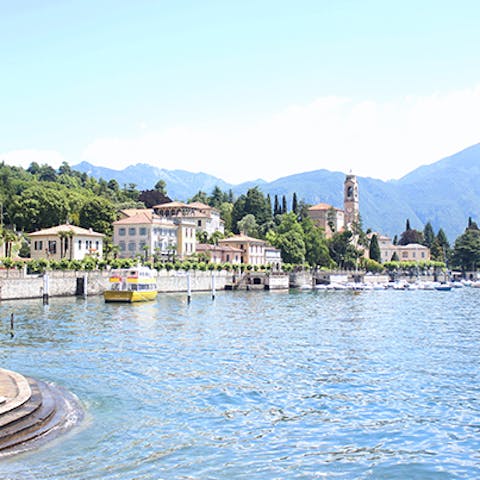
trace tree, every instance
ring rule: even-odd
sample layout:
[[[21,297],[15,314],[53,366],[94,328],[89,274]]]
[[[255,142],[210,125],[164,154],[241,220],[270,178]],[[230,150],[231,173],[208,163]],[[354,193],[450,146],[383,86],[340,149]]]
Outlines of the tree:
[[[238,223],[238,228],[240,232],[246,235],[254,237],[258,236],[258,225],[256,221],[255,216],[251,214],[246,214]]]
[[[424,228],[423,234],[424,238],[424,245],[428,247],[429,248],[431,248],[435,239],[435,235],[434,231],[430,222],[427,222],[427,223]]]
[[[138,198],[139,201],[143,203],[147,208],[151,208],[158,205],[171,202],[171,199],[159,190],[153,189],[155,190],[146,190],[141,192]]]
[[[281,212],[282,214],[286,214],[287,212],[287,201],[285,195],[283,195],[282,198],[282,203]]]
[[[431,256],[433,260],[442,262],[447,263],[450,261],[451,255],[451,251],[449,242],[443,229],[439,229],[439,230],[431,247]]]
[[[54,184],[45,186],[41,184],[29,187],[23,191],[20,195],[16,196],[9,206],[9,215],[15,225],[21,229],[29,232],[48,227],[64,223],[68,217],[69,213],[68,200],[67,193]]]
[[[477,228],[471,228],[471,225],[469,221],[469,225],[463,234],[458,237],[455,242],[453,252],[453,257],[452,259],[454,266],[459,267],[462,271],[471,270],[476,270],[480,263],[480,230]]]
[[[303,230],[297,219],[295,214],[292,212],[283,215],[280,225],[278,226],[275,238],[273,238],[274,246],[280,249],[283,261],[287,263],[302,264],[305,262],[306,249]],[[269,236],[272,240],[272,235]]]
[[[204,204],[208,204],[208,198],[206,192],[199,190],[192,198],[188,200],[189,203],[196,202],[202,203]]]
[[[301,225],[304,232],[304,239],[306,252],[305,255],[305,260],[312,266],[331,266],[333,262],[330,257],[327,243],[323,229],[317,227],[309,217],[305,217],[302,221]]]
[[[298,207],[297,196],[296,192],[293,193],[292,204],[292,210],[296,215],[298,212]]]
[[[278,197],[275,193],[274,200],[273,214],[274,216],[279,215],[281,214],[281,210],[278,199]]]
[[[345,231],[335,233],[329,243],[329,248],[330,256],[337,266],[350,269],[355,267],[358,259],[361,255],[360,251],[356,249],[352,242],[353,233],[348,230],[343,230]]]
[[[400,239],[398,242],[399,245],[418,244],[423,244],[424,242],[423,233],[410,227],[410,222],[408,218],[406,221],[406,226],[405,231],[401,234]]]
[[[167,196],[166,183],[163,179],[159,179],[161,180],[158,180],[154,187],[154,190],[160,193],[165,196]]]
[[[258,226],[261,228],[272,220],[272,216],[271,207],[266,198],[257,186],[249,189],[246,195],[241,195],[234,204],[232,212],[232,230],[237,233],[239,232],[238,223],[246,214],[252,214],[255,218]]]
[[[84,228],[92,228],[94,231],[110,235],[112,231],[112,223],[116,220],[117,216],[115,206],[109,200],[102,198],[94,198],[87,202],[80,211],[80,226]]]
[[[233,204],[229,202],[224,202],[220,205],[219,209],[221,218],[224,222],[224,226],[225,232],[231,232],[232,230],[232,216]]]
[[[381,252],[379,244],[377,235],[374,234],[371,239],[370,243],[369,252],[369,258],[379,263],[381,263]]]

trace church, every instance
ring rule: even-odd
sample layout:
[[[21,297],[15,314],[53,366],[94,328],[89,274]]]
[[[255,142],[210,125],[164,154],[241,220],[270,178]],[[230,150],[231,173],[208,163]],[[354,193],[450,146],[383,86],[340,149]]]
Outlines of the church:
[[[345,228],[349,228],[353,224],[359,222],[359,197],[358,184],[356,176],[352,174],[347,174],[344,183],[344,206],[343,210],[325,203],[321,203],[313,206],[308,209],[309,215],[316,225],[324,229],[327,238],[331,238],[334,233],[343,231]]]

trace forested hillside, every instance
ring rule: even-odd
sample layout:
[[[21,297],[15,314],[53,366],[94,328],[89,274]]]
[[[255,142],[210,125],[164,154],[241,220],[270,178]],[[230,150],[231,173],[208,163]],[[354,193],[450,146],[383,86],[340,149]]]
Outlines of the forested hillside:
[[[14,226],[16,230],[29,232],[67,222],[108,234],[111,230],[111,223],[116,220],[118,208],[137,205],[139,193],[133,184],[121,189],[117,181],[98,179],[72,169],[65,163],[57,170],[49,166],[32,163],[28,169],[10,166],[0,163],[0,200],[2,204],[2,224]]]

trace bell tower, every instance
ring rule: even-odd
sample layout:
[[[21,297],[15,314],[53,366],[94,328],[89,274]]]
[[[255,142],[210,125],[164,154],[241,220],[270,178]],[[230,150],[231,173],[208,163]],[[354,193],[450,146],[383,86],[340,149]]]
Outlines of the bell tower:
[[[344,183],[344,201],[345,223],[347,227],[354,223],[359,221],[359,203],[358,184],[356,176],[350,173],[346,177]]]

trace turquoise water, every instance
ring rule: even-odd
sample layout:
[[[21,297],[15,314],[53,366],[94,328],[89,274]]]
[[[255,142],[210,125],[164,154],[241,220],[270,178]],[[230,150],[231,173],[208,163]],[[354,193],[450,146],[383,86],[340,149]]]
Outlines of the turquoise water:
[[[286,293],[262,292],[219,292],[213,302],[209,294],[195,294],[189,306],[184,295],[161,295],[155,303],[132,305],[105,304],[101,298],[77,299],[54,299],[44,308],[40,300],[0,303],[1,366],[63,386],[78,396],[86,411],[86,420],[80,428],[36,451],[0,460],[1,479],[319,479],[480,479],[480,289],[466,288],[448,292],[426,291],[371,291],[354,294],[350,292],[307,291]],[[12,339],[6,334],[11,311],[16,315],[16,336]]]

